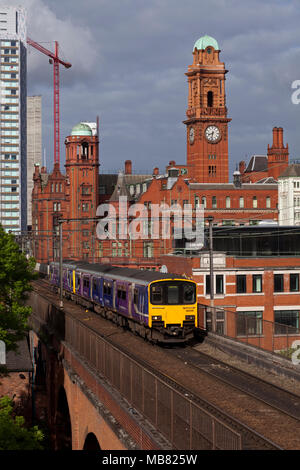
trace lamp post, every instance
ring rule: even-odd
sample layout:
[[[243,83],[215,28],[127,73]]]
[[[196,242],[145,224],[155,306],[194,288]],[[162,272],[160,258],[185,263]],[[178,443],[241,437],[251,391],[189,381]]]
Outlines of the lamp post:
[[[210,304],[211,312],[212,332],[215,333],[216,331],[216,313],[214,305],[214,282],[213,261],[213,234],[212,225],[214,218],[210,215],[207,219],[209,223],[209,246],[210,268]]]

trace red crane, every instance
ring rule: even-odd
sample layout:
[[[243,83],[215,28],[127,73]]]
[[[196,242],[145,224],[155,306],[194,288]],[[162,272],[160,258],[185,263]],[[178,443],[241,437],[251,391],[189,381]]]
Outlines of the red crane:
[[[54,95],[54,164],[60,164],[60,132],[59,93],[59,64],[65,65],[63,66],[70,69],[71,64],[62,60],[58,56],[58,43],[59,42],[55,41],[55,52],[53,53],[34,41],[27,37],[27,43],[44,54],[49,56],[50,58],[49,62],[54,64],[53,65]]]

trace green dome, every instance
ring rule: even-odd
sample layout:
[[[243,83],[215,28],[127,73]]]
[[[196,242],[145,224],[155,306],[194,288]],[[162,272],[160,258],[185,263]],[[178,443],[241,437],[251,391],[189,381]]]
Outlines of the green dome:
[[[219,50],[218,42],[213,38],[210,36],[206,35],[198,39],[194,45],[193,50],[193,52],[195,48],[198,50],[205,50],[207,46],[212,46],[215,50]]]
[[[80,136],[92,136],[92,131],[90,127],[86,124],[82,123],[79,123],[72,128],[71,135]]]

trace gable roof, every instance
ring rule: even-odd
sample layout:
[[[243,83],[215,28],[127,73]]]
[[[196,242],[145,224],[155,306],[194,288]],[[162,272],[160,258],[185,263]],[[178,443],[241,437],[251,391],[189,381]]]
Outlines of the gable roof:
[[[268,161],[268,159],[266,155],[253,155],[250,160],[244,173],[262,171],[267,171]]]

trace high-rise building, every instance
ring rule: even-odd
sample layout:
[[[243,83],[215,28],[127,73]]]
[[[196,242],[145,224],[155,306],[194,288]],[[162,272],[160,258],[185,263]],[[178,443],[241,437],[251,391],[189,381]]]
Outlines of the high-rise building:
[[[42,166],[42,100],[41,96],[28,96],[27,99],[27,225],[32,226],[32,200],[33,178],[35,164]]]
[[[27,150],[26,139],[26,98],[27,94],[26,83],[26,61],[27,57],[26,36],[26,11],[23,7],[0,6],[0,84],[0,105],[1,109],[0,122],[0,222],[6,230],[17,231],[27,229],[27,161],[26,154]]]

